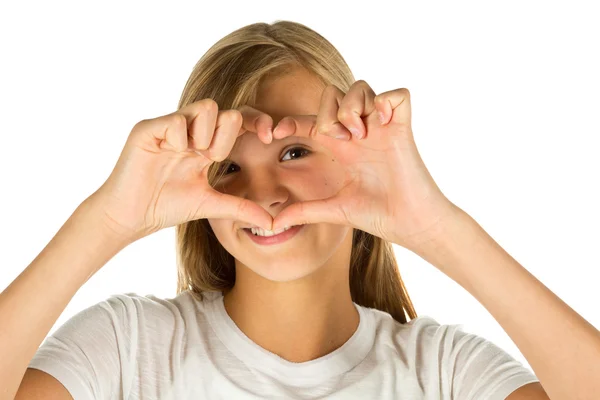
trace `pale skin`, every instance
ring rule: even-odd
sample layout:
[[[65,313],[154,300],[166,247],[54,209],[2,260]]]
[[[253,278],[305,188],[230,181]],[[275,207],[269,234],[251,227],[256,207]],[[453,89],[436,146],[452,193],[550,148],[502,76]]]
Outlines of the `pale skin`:
[[[285,243],[268,247],[254,244],[239,227],[239,220],[209,219],[217,238],[236,259],[236,282],[232,290],[223,297],[227,312],[242,331],[257,344],[287,360],[298,363],[315,359],[331,352],[347,341],[357,329],[360,318],[351,300],[349,284],[349,269],[353,230],[346,226],[321,223],[306,225],[304,231]],[[329,197],[340,189],[340,168],[327,149],[305,138],[292,136],[265,145],[256,135],[243,135],[238,140],[228,159],[240,168],[223,179],[219,190],[241,197],[247,198],[262,206],[274,217],[286,207],[295,202]],[[318,113],[323,86],[301,69],[297,74],[284,76],[272,82],[266,82],[261,86],[255,107],[271,116],[275,126],[283,116]],[[311,155],[287,154],[286,161],[280,161],[290,146],[296,143],[311,150]]]
[[[413,251],[468,290],[487,309],[517,345],[541,381],[516,389],[507,399],[592,399],[600,390],[596,377],[600,376],[600,333],[507,254],[468,214],[438,195],[408,136],[397,142],[383,143],[381,131],[397,138],[409,132],[408,93],[404,90],[391,91],[374,100],[364,81],[355,84],[344,98],[337,116],[347,129],[353,127],[352,112],[365,116],[361,141],[346,141],[336,150],[329,139],[314,137],[314,118],[302,118],[317,114],[323,89],[300,70],[293,74],[262,86],[256,107],[272,117],[272,127],[285,116],[293,115],[274,136],[277,142],[265,141],[264,121],[259,136],[242,136],[230,157],[244,172],[220,186],[223,191],[254,201],[273,217],[272,228],[301,223],[311,226],[287,244],[301,248],[282,252],[276,247],[262,252],[237,229],[248,224],[237,219],[209,219],[220,241],[236,258],[237,281],[233,290],[225,294],[226,310],[241,330],[262,347],[290,361],[301,362],[322,356],[341,346],[355,331],[359,321],[350,297],[347,279],[352,228],[362,229]],[[99,217],[106,204],[89,199],[82,203],[40,255],[0,296],[0,314],[4,329],[0,331],[0,383],[0,399],[11,398],[22,383],[16,398],[70,399],[70,395],[58,381],[44,373],[30,368],[20,382],[27,364],[39,344],[77,290],[115,254],[132,242],[116,236]],[[303,159],[279,161],[293,143],[302,143],[313,152]],[[382,153],[401,170],[364,162]],[[361,192],[373,203],[370,210],[351,209],[359,205]],[[385,113],[384,125],[374,125],[374,104]],[[378,168],[376,184],[365,179],[366,173]],[[255,209],[253,220],[265,222],[265,217]],[[289,349],[278,336],[299,345]],[[351,180],[339,172],[345,168],[353,173]],[[338,131],[321,132],[333,138]],[[399,173],[402,180],[391,179]]]
[[[356,82],[347,94],[339,93],[337,117],[347,130],[358,129],[361,141],[372,135],[371,143],[358,151],[345,144],[339,144],[338,159],[343,158],[344,166],[353,174],[352,179],[340,181],[336,189],[344,188],[344,194],[327,197],[318,180],[291,183],[280,175],[267,173],[267,166],[252,162],[238,153],[233,153],[250,174],[260,170],[260,177],[252,180],[256,186],[249,190],[241,184],[232,186],[248,197],[260,193],[259,201],[274,217],[273,229],[295,224],[321,224],[325,222],[360,228],[411,250],[469,291],[492,315],[520,349],[540,381],[522,386],[508,396],[508,400],[531,399],[593,399],[600,391],[600,332],[559,298],[502,249],[472,217],[442,196],[422,162],[411,139],[409,98],[406,90],[387,92],[377,101],[365,82]],[[249,337],[267,349],[292,361],[300,362],[324,355],[343,344],[352,334],[358,323],[351,307],[347,281],[348,257],[338,256],[339,251],[349,251],[341,244],[334,256],[325,264],[293,270],[294,260],[278,255],[276,261],[258,263],[247,266],[236,260],[236,268],[241,278],[226,298],[226,307],[232,318]],[[261,93],[259,108],[276,117],[284,115],[311,114],[318,105],[309,77],[300,72],[271,83]],[[328,122],[315,122],[314,118],[293,117],[275,134],[275,138],[308,137],[319,139],[319,133],[334,137],[341,132],[338,126],[325,133]],[[368,180],[368,171],[382,182],[394,182],[384,193],[374,210],[363,211],[350,193],[376,192],[382,188]],[[370,156],[372,160],[391,158],[402,181],[395,180],[381,170],[379,175],[364,167]],[[375,111],[383,111],[388,125],[398,131],[387,135],[401,138],[396,142],[384,143],[386,138],[373,122]],[[239,147],[254,156],[267,149],[249,139]],[[383,215],[393,222],[394,230],[382,224],[368,225],[365,221],[376,220]],[[328,330],[326,322],[333,318],[345,335],[331,336],[335,330]],[[284,280],[295,273],[306,274],[295,282],[272,282],[269,277]],[[225,239],[223,232],[235,232],[234,228],[222,226],[220,238]],[[308,189],[313,195],[303,195],[294,184]],[[319,141],[326,149],[337,150],[330,142]],[[305,346],[290,349],[285,343],[301,343]],[[319,321],[314,329],[304,329],[313,320]],[[296,237],[301,255],[304,243]],[[288,102],[285,93],[296,93]],[[363,125],[357,121],[354,115],[360,115]],[[284,304],[280,307],[269,307],[269,304]],[[355,165],[347,160],[356,156]],[[286,208],[286,201],[294,206]],[[286,321],[287,327],[277,322]]]

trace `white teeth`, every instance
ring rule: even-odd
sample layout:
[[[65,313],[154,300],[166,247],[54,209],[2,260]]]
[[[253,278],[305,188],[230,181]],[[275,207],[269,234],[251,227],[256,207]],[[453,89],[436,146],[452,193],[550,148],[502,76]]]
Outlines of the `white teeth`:
[[[264,236],[273,236],[281,233],[285,231],[290,229],[292,227],[287,227],[276,230],[275,231],[265,230],[261,228],[253,228],[255,227],[251,228],[251,231],[253,235]]]

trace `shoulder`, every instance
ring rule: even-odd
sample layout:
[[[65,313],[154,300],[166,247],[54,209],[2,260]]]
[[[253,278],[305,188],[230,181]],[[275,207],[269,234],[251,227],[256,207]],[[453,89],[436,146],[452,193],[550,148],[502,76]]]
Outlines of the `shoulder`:
[[[372,314],[377,322],[377,341],[382,349],[389,353],[390,347],[406,368],[416,371],[417,375],[428,381],[442,382],[439,387],[442,392],[452,394],[451,398],[470,398],[503,399],[516,389],[526,384],[539,381],[533,372],[500,347],[483,337],[465,330],[463,324],[442,324],[430,316],[419,316],[404,324],[394,320],[389,314],[373,309]]]
[[[368,313],[370,314],[376,328],[377,335],[381,338],[387,337],[399,339],[403,341],[422,342],[429,342],[434,341],[448,332],[461,334],[459,332],[463,326],[462,324],[449,325],[441,324],[433,317],[426,315],[421,315],[405,323],[394,320],[390,314],[374,308],[367,308]]]
[[[443,339],[446,343],[451,338],[455,342],[467,336],[477,336],[473,334],[465,331],[463,324],[443,324],[433,317],[428,315],[421,315],[405,323],[399,322],[393,319],[391,315],[378,309],[368,308],[380,333],[389,336],[416,343],[426,343],[429,345],[433,342],[438,342]]]
[[[188,347],[179,345],[188,342],[188,335],[192,332],[193,339],[202,340],[206,330],[195,321],[202,316],[205,305],[195,299],[190,292],[184,292],[172,298],[160,298],[156,296],[131,293],[115,294],[80,311],[68,320],[53,333],[47,337],[30,362],[29,367],[46,372],[62,383],[75,398],[118,398],[124,391],[125,397],[137,389],[136,384],[154,386],[153,377],[164,375],[166,366],[173,366],[185,356]],[[161,379],[160,384],[166,383]]]
[[[115,333],[122,332],[129,335],[143,330],[156,329],[164,330],[169,328],[173,329],[185,326],[187,322],[195,323],[198,316],[202,314],[202,306],[187,290],[172,298],[161,298],[151,294],[143,295],[135,293],[127,293],[113,294],[101,301],[79,311],[57,330],[56,334],[58,335],[73,331],[98,331],[109,330]]]
[[[121,319],[129,321],[142,320],[145,324],[174,322],[183,319],[195,319],[199,312],[201,313],[203,307],[188,290],[170,298],[163,298],[150,294],[143,295],[131,292],[127,293],[114,294],[90,308],[106,312]]]
[[[500,350],[494,344],[482,337],[464,330],[464,324],[443,324],[433,317],[426,315],[419,316],[405,323],[398,322],[387,313],[374,309],[369,309],[375,321],[376,343],[388,349],[392,349],[395,354],[410,364],[415,364],[425,369],[451,368],[451,365],[464,363],[470,354],[477,353],[482,349],[489,353],[494,353]]]

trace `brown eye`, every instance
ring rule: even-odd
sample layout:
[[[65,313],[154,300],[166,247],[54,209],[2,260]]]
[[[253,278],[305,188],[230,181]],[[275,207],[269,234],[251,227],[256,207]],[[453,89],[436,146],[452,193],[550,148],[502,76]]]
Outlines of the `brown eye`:
[[[233,172],[237,172],[238,171],[233,169],[235,168],[239,168],[240,167],[233,163],[224,163],[226,164],[222,165],[219,171],[219,173],[222,173],[223,175],[227,175]]]
[[[285,154],[283,159],[282,157],[282,160],[285,160],[285,155],[289,154],[293,154],[297,156],[293,157],[294,158],[299,158],[310,153],[310,151],[304,148],[300,147],[292,147],[294,148],[290,148]]]
[[[282,161],[285,161],[294,159],[301,158],[311,153],[311,151],[302,147],[292,147],[285,152]],[[229,173],[238,172],[240,167],[235,164],[231,162],[224,162],[221,166],[219,170],[219,175],[225,176],[231,174]],[[290,157],[286,158],[285,156],[290,153]]]

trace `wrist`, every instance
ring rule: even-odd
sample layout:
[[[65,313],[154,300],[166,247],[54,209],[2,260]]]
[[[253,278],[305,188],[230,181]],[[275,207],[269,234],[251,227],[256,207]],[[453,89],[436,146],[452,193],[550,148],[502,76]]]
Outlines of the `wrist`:
[[[452,236],[456,234],[456,227],[469,217],[464,211],[452,203],[447,212],[440,217],[436,224],[432,226],[426,231],[421,232],[418,237],[415,237],[410,250],[414,252],[422,257],[431,253],[436,253],[442,249],[447,245],[448,240],[451,240]]]
[[[460,254],[470,251],[474,240],[475,231],[478,226],[475,220],[462,209],[456,207],[454,211],[441,221],[430,234],[428,238],[411,250],[429,263],[448,275],[456,265],[456,259]]]
[[[85,223],[94,228],[94,233],[99,236],[100,240],[104,241],[108,245],[121,249],[134,242],[136,239],[122,232],[117,224],[108,217],[105,208],[105,204],[100,196],[96,192],[84,200],[77,208],[71,218],[82,219]]]

